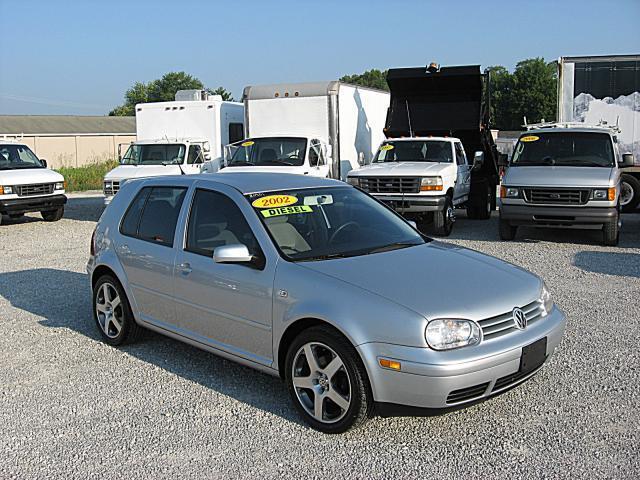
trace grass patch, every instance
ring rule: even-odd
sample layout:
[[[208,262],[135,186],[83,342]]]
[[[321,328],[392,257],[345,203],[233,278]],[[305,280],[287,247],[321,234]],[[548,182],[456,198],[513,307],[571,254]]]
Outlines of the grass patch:
[[[118,166],[117,160],[110,160],[105,162],[93,163],[80,167],[61,167],[56,170],[63,175],[66,181],[67,185],[66,191],[73,192],[91,190],[103,190],[103,178],[107,172]]]

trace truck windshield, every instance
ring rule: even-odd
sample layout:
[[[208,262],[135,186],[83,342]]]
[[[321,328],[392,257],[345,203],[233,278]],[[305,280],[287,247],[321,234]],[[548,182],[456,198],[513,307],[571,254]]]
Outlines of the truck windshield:
[[[451,143],[444,141],[429,140],[425,141],[408,141],[386,142],[379,148],[374,158],[373,163],[393,162],[429,162],[452,163],[453,157]]]
[[[276,192],[268,192],[246,195],[259,218],[263,221],[273,240],[284,256],[294,261],[324,260],[377,253],[424,244],[428,241],[396,214],[364,193],[352,187],[327,187]]]
[[[591,132],[545,132],[526,134],[520,137],[514,151],[511,164],[515,166],[536,166],[545,165],[591,167],[611,167],[614,163],[614,156],[612,143],[609,135],[605,133]]]
[[[186,149],[184,144],[136,144],[130,146],[123,158],[121,163],[125,165],[160,165],[179,164],[183,163]]]
[[[24,169],[29,168],[44,168],[44,166],[36,156],[26,145],[14,144],[0,144],[0,170]]]
[[[255,138],[242,141],[229,146],[228,157],[230,160],[228,165],[233,167],[242,166],[302,166],[304,162],[306,150],[307,140],[303,138],[283,137],[268,137],[266,138]]]

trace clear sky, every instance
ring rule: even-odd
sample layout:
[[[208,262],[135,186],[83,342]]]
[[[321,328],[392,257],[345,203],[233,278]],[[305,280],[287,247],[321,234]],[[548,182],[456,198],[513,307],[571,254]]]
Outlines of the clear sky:
[[[245,1],[83,0],[0,0],[0,114],[104,114],[122,102],[124,91],[136,81],[150,81],[167,72],[183,70],[199,78],[208,87],[224,86],[238,99],[244,86],[252,84],[336,79],[345,74],[359,73],[367,69],[425,65],[433,59],[443,65],[480,64],[484,67],[499,64],[512,69],[519,60],[539,56],[551,61],[562,55],[640,54],[640,0],[499,0],[473,1],[345,0]]]

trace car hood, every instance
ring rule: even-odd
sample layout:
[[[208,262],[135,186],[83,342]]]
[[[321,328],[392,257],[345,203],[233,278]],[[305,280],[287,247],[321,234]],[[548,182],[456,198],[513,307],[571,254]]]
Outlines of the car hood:
[[[575,187],[604,187],[613,186],[614,183],[612,178],[614,170],[612,167],[580,167],[558,166],[517,166],[515,167],[509,167],[503,180],[503,185],[516,186]]]
[[[30,184],[49,183],[62,182],[64,179],[62,175],[52,170],[45,168],[28,168],[26,169],[4,170],[0,170],[0,184],[5,185],[19,185]]]
[[[218,173],[240,173],[244,172],[259,173],[271,173],[294,174],[308,174],[310,169],[303,166],[289,166],[283,165],[281,166],[252,166],[230,167],[228,166],[218,171]]]
[[[182,174],[178,165],[141,165],[137,166],[133,165],[121,165],[108,172],[105,176],[105,180],[117,180],[137,178],[171,175],[179,175]]]
[[[339,259],[297,263],[303,267],[327,275],[378,295],[414,311],[428,319],[439,318],[464,318],[478,321],[511,311],[515,306],[522,307],[539,298],[542,284],[539,278],[525,270],[493,257],[450,244],[433,241],[424,245],[375,254]]]
[[[349,176],[413,176],[436,175],[443,175],[453,164],[449,163],[431,162],[426,162],[421,161],[417,162],[390,162],[370,164],[357,170],[353,170],[348,173]]]

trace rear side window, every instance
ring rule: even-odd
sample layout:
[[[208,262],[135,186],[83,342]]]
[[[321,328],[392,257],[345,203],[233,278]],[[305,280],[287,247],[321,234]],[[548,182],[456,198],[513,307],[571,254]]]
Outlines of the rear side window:
[[[187,189],[183,187],[146,187],[136,196],[122,222],[121,230],[122,234],[170,247],[172,247],[178,217]]]

